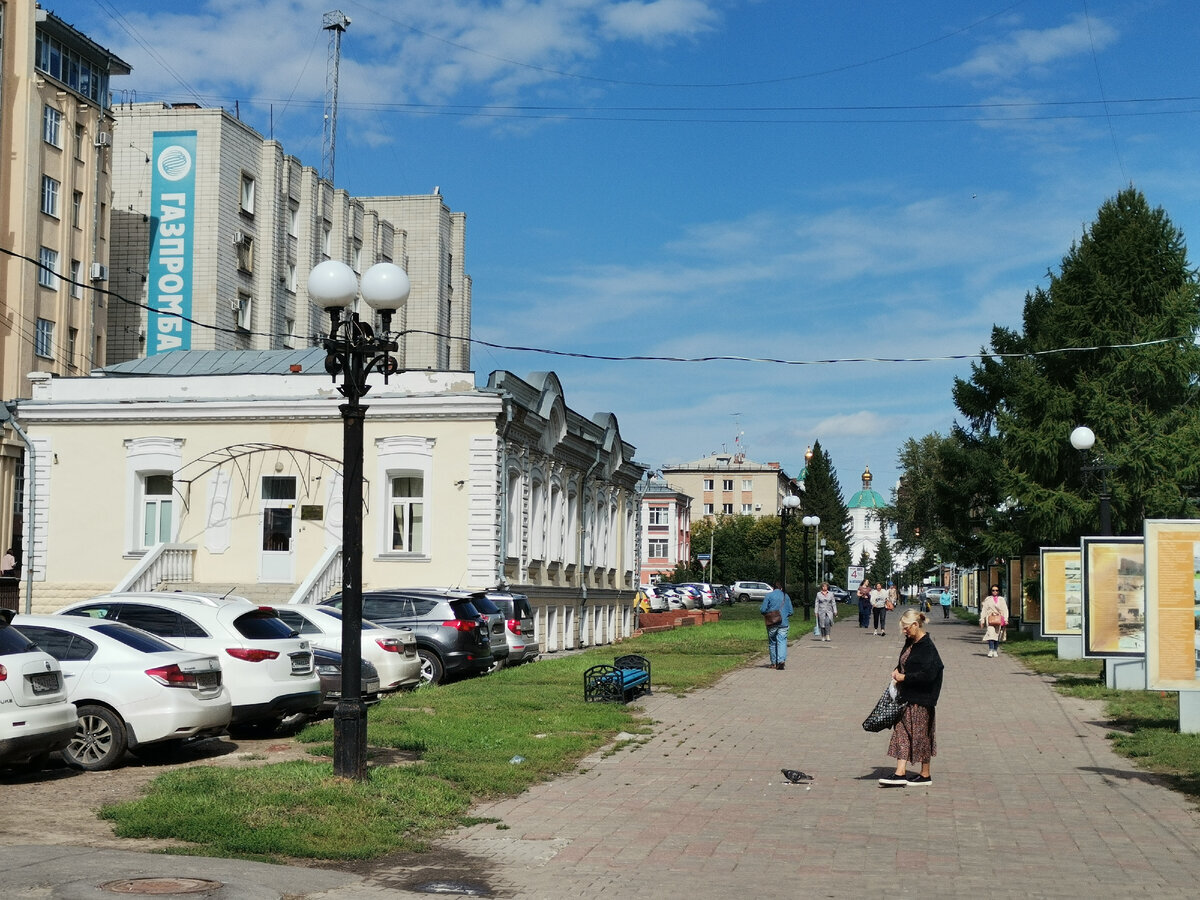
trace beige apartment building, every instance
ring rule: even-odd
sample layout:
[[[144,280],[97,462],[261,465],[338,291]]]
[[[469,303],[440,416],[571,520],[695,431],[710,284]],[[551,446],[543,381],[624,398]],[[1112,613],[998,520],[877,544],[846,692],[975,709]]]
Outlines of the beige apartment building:
[[[58,376],[86,374],[107,352],[107,297],[98,289],[107,287],[110,249],[109,220],[115,125],[110,106],[110,77],[129,74],[130,65],[31,0],[4,0],[0,10],[0,402],[30,396],[29,372]],[[19,553],[22,543],[21,496],[24,444],[13,426],[0,426],[0,551],[12,545]]]
[[[407,270],[413,287],[408,302],[392,324],[395,331],[416,330],[400,341],[401,368],[440,371],[470,370],[471,281],[465,270],[465,214],[451,211],[440,194],[355,199],[226,110],[189,103],[131,103],[114,109],[121,138],[114,152],[111,288],[120,297],[109,306],[109,363],[178,350],[259,350],[313,347],[328,328],[327,315],[307,299],[307,276],[314,266],[327,259],[343,260],[360,274],[377,262],[394,262]]]
[[[757,463],[740,454],[716,454],[693,462],[662,466],[662,476],[691,497],[691,520],[723,515],[776,516],[780,513],[782,498],[800,492],[799,486],[782,468],[779,462]]]

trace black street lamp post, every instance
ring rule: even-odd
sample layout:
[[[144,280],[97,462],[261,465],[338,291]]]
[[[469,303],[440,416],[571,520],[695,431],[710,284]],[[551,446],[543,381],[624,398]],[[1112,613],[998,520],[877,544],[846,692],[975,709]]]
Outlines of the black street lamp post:
[[[343,546],[342,625],[342,692],[334,713],[334,771],[337,776],[361,780],[366,779],[367,723],[361,685],[363,490],[364,421],[368,407],[359,402],[370,389],[368,378],[374,372],[382,373],[385,381],[399,369],[393,354],[399,347],[389,334],[392,315],[406,302],[411,287],[405,270],[391,263],[378,263],[362,276],[361,293],[363,300],[381,314],[382,330],[377,336],[370,323],[360,320],[358,311],[348,311],[360,288],[354,271],[344,263],[330,259],[317,265],[309,275],[308,297],[331,314],[329,335],[324,341],[327,371],[335,380],[340,374],[343,380],[338,389],[347,401],[339,406],[343,422],[342,542]]]
[[[820,517],[813,515],[803,517],[802,522],[803,528],[805,565],[804,594],[802,601],[805,622],[810,619],[812,596],[813,596],[809,579],[811,572],[808,552],[809,530],[814,529],[819,534]],[[815,550],[820,551],[819,545],[815,545]]]
[[[1099,523],[1101,536],[1112,536],[1111,515],[1111,490],[1108,473],[1115,467],[1105,463],[1102,456],[1096,453],[1096,463],[1081,465],[1081,472],[1100,473],[1099,493]],[[1071,432],[1069,443],[1085,457],[1095,444],[1096,436],[1090,427],[1080,425]]]
[[[788,522],[798,509],[800,502],[799,496],[789,495],[782,499],[780,509],[780,572],[779,579],[781,588],[786,592],[787,586],[786,539]]]

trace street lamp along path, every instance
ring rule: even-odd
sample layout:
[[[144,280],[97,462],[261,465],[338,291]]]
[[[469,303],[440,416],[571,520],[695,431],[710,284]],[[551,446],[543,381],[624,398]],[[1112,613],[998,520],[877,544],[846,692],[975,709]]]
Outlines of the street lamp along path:
[[[363,496],[362,491],[364,424],[367,407],[359,402],[370,389],[368,378],[373,371],[382,373],[386,384],[389,375],[398,372],[398,363],[392,355],[399,347],[389,334],[393,314],[403,306],[410,293],[410,281],[403,269],[392,263],[378,263],[365,272],[361,281],[361,298],[381,315],[382,331],[377,336],[371,324],[360,319],[358,311],[350,309],[360,291],[359,280],[350,266],[336,260],[327,260],[314,267],[308,278],[308,297],[330,313],[330,329],[322,345],[327,352],[326,370],[335,380],[342,375],[339,391],[346,400],[339,408],[343,421],[343,476],[342,695],[334,712],[334,775],[361,780],[366,779],[366,707],[361,691],[362,575]]]

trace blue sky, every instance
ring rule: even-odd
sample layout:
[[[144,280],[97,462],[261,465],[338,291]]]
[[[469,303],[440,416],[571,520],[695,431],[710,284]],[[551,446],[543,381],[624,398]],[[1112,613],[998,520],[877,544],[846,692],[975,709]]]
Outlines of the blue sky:
[[[358,195],[428,193],[437,184],[452,209],[467,213],[467,269],[473,278],[474,338],[500,344],[613,356],[774,358],[793,361],[938,357],[978,353],[995,323],[1019,327],[1024,295],[1045,282],[1105,200],[1132,182],[1194,241],[1199,241],[1200,5],[1191,0],[945,0],[827,3],[792,0],[352,0],[197,0],[185,6],[138,0],[43,0],[46,7],[134,65],[134,74],[113,82],[143,100],[195,101],[226,107],[307,163],[320,168],[327,48],[321,14],[339,8],[353,20],[342,42],[336,184]],[[799,472],[806,446],[819,439],[830,454],[849,498],[868,463],[885,497],[896,483],[896,452],[905,439],[951,428],[953,378],[970,372],[967,360],[784,365],[759,362],[606,362],[476,347],[471,355],[481,383],[492,369],[559,372],[571,407],[585,414],[613,411],[641,461],[653,467],[733,449],[737,434],[749,457]]]

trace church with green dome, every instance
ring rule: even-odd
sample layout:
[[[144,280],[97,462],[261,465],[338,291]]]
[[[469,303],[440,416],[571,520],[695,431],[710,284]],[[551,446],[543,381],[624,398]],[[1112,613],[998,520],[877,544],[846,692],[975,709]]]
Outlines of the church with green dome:
[[[862,474],[862,489],[853,495],[847,505],[851,518],[850,558],[854,564],[860,564],[865,554],[869,554],[873,559],[876,554],[880,538],[880,522],[878,510],[887,505],[883,497],[872,486],[873,477],[867,465]]]

